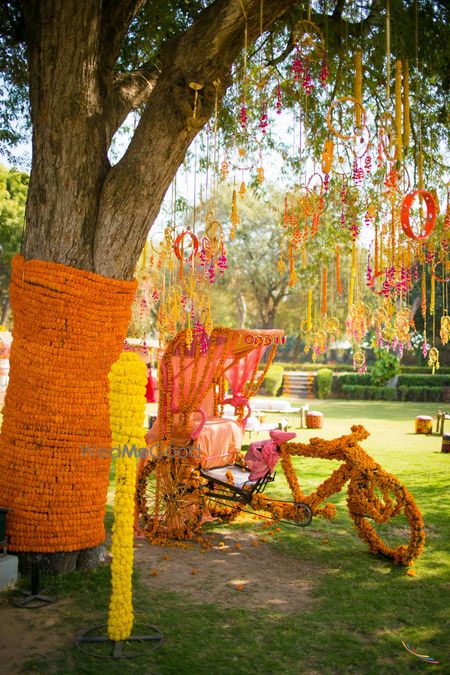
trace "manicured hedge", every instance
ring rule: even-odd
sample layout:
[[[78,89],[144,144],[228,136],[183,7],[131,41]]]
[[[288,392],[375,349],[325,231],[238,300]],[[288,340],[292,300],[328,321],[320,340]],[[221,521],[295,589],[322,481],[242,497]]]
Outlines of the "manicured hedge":
[[[346,385],[370,385],[371,381],[371,377],[370,374],[344,373],[336,378],[341,386]]]
[[[399,375],[398,382],[398,386],[419,387],[425,386],[428,387],[435,387],[450,386],[450,375],[442,374],[436,374],[434,375],[429,373],[426,375],[411,374],[405,375]]]
[[[277,395],[282,385],[283,375],[284,370],[281,364],[276,363],[272,363],[269,369],[263,382],[262,388],[262,392],[273,396]]]
[[[282,366],[284,370],[289,371],[305,372],[316,371],[321,368],[325,367],[330,369],[334,372],[353,372],[353,366],[350,364],[337,364],[315,363],[297,363],[283,362],[277,361],[276,364]]]
[[[438,402],[443,400],[443,395],[442,387],[418,386],[403,386],[398,386],[398,396],[400,401],[433,401]]]
[[[423,374],[430,375],[430,368],[425,365],[421,366],[405,366],[401,365],[401,374]],[[439,374],[444,375],[450,375],[450,367],[441,367],[439,370]]]
[[[397,396],[397,392],[395,388],[391,387],[387,387],[343,384],[342,387],[342,393],[346,398],[354,400],[390,400],[388,401],[396,400]]]
[[[324,399],[329,398],[332,389],[333,375],[333,371],[328,368],[320,368],[317,373],[316,379],[317,391],[319,399]]]

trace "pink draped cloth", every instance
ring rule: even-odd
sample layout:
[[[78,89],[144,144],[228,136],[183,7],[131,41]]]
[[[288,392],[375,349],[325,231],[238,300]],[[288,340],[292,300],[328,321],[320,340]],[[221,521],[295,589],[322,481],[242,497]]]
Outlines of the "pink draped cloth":
[[[255,481],[265,476],[268,472],[272,474],[279,460],[280,456],[277,443],[272,440],[265,440],[263,441],[255,442],[251,444],[245,456],[244,460],[250,470],[249,481]]]
[[[236,407],[247,406],[247,414],[243,420],[244,426],[251,413],[251,408],[247,397],[242,394],[246,383],[251,378],[261,359],[267,346],[261,346],[256,349],[250,351],[236,362],[230,359],[230,364],[225,371],[225,375],[230,385],[232,392],[232,397],[225,399],[222,403],[228,403]]]

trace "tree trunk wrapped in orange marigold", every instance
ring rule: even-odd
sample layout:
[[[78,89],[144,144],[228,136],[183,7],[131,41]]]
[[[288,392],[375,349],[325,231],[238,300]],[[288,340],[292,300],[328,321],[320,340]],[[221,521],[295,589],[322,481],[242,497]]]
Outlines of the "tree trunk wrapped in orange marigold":
[[[80,550],[98,545],[104,538],[103,521],[111,453],[107,377],[112,364],[120,354],[129,321],[136,282],[115,280],[60,264],[16,256],[13,260],[10,292],[14,321],[13,341],[10,359],[11,380],[6,394],[0,443],[0,504],[14,509],[9,524],[10,549],[19,552],[52,552]]]

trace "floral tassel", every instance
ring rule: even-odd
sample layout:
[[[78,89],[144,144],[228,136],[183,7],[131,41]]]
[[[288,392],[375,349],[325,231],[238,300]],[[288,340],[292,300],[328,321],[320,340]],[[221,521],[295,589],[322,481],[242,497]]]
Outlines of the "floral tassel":
[[[326,265],[325,265],[323,269],[322,288],[322,302],[321,311],[322,317],[326,317],[327,313],[327,283],[328,269]]]
[[[402,126],[402,60],[397,60],[395,64],[395,130],[396,128],[395,139],[397,154],[397,160],[401,162],[403,158]]]
[[[353,239],[352,246],[352,261],[350,281],[349,285],[348,308],[350,309],[354,302],[354,292],[356,276],[357,276],[356,271],[356,265],[357,267],[356,258],[356,243]]]
[[[362,74],[362,49],[356,49],[355,54],[355,72],[354,93],[354,97],[356,101],[360,104],[355,106],[355,124],[357,129],[361,129],[362,119]]]
[[[230,236],[232,240],[235,238],[236,231],[236,227],[240,224],[240,218],[237,209],[237,200],[236,191],[234,188],[232,196],[231,217],[231,222],[232,226]]]
[[[308,289],[307,306],[307,330],[309,333],[312,329],[312,305],[313,293],[312,289]]]
[[[409,68],[408,61],[404,61],[403,82],[403,144],[404,148],[408,148],[410,141],[410,113],[409,90]]]
[[[340,247],[337,247],[336,250],[336,287],[338,295],[342,296],[343,289],[342,291],[341,277],[340,258]]]

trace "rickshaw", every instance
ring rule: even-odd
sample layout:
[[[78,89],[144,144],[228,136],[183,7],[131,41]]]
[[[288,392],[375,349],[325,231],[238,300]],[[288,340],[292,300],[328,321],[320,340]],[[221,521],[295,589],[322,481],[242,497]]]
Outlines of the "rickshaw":
[[[367,542],[371,551],[391,557],[396,563],[409,564],[420,554],[424,544],[423,520],[412,496],[395,477],[384,471],[358,444],[370,434],[361,426],[353,426],[350,434],[331,441],[313,438],[307,443],[293,443],[296,434],[273,428],[268,439],[251,443],[244,457],[241,452],[246,422],[251,413],[251,399],[260,388],[278,348],[285,340],[282,330],[239,330],[215,327],[209,336],[179,332],[167,346],[160,363],[158,416],[146,437],[148,453],[139,461],[136,492],[136,530],[155,542],[171,539],[187,539],[195,537],[206,520],[231,521],[247,508],[258,514],[267,513],[271,519],[301,527],[309,526],[314,516],[332,518],[336,512],[334,504],[321,504],[349,481],[347,504],[349,512],[360,537]],[[296,456],[342,460],[342,464],[310,495],[303,494],[292,459]],[[275,499],[265,494],[267,486],[277,478],[275,468],[280,463],[292,494],[292,500]]]

